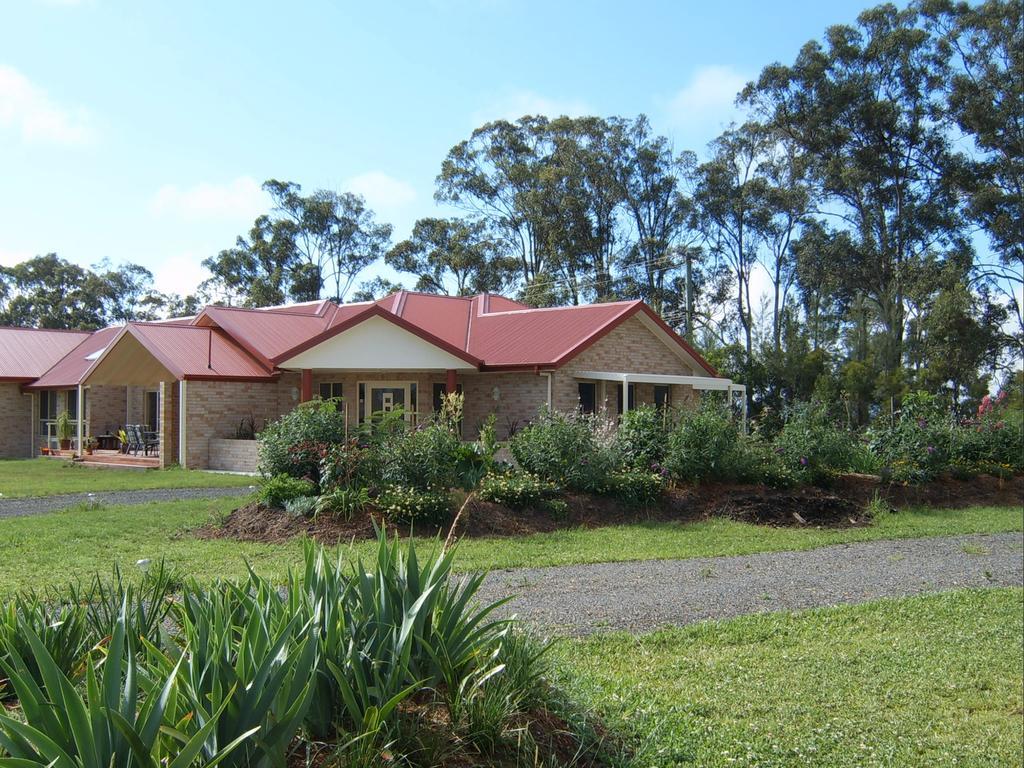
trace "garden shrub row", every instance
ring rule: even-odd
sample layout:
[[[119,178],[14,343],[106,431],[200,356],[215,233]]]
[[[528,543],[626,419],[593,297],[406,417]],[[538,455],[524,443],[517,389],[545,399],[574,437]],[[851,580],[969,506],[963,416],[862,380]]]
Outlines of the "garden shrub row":
[[[373,566],[329,559],[322,550],[307,544],[303,568],[289,576],[285,590],[252,573],[243,583],[176,584],[164,569],[155,569],[135,588],[118,579],[100,589],[18,597],[0,608],[0,704],[0,763],[14,765],[74,765],[86,768],[221,766],[229,768],[286,766],[330,750],[326,765],[433,765],[439,748],[459,764],[508,764],[532,760],[538,748],[527,726],[536,708],[564,711],[564,699],[549,685],[545,646],[523,634],[514,621],[494,618],[495,605],[481,606],[473,600],[483,576],[452,579],[452,552],[417,557],[413,543],[402,545],[381,533]],[[592,758],[599,747],[579,736],[579,752]]]
[[[1023,469],[1024,435],[1020,414],[1007,413],[1003,397],[985,401],[976,418],[960,422],[944,414],[934,398],[925,394],[907,395],[897,419],[880,421],[861,434],[845,428],[827,404],[811,403],[792,408],[775,434],[765,435],[755,424],[749,435],[742,433],[733,414],[721,403],[707,397],[697,407],[665,410],[643,405],[626,413],[616,428],[601,416],[544,411],[507,443],[516,468],[497,461],[493,421],[486,423],[475,443],[460,439],[461,396],[448,397],[437,419],[411,430],[397,411],[347,437],[342,419],[331,402],[307,403],[268,427],[262,434],[261,466],[267,478],[260,489],[260,502],[299,514],[328,514],[349,518],[372,506],[394,522],[443,524],[452,516],[452,489],[475,490],[481,499],[513,508],[552,508],[564,492],[606,495],[633,506],[656,505],[669,483],[729,482],[765,484],[776,487],[827,483],[836,475],[849,472],[879,474],[900,482],[926,482],[946,472],[961,478],[983,472],[1007,475]]]

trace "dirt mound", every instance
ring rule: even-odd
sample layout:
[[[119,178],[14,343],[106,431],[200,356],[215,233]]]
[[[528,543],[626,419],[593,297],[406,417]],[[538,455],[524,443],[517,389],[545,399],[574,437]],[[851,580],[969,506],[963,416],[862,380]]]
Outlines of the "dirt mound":
[[[633,508],[607,497],[576,494],[565,496],[566,508],[559,512],[537,509],[517,510],[472,498],[463,512],[457,533],[463,538],[523,536],[579,527],[587,528],[643,522],[690,522],[718,516],[755,524],[779,526],[846,527],[870,524],[864,509],[876,496],[898,510],[919,505],[950,507],[987,504],[1005,506],[1020,505],[1024,500],[1024,476],[1005,480],[985,476],[963,481],[948,478],[920,487],[888,484],[873,476],[849,475],[837,479],[829,488],[807,487],[792,489],[776,489],[763,486],[714,483],[670,489],[660,506],[645,508]],[[221,523],[208,525],[192,533],[202,538],[226,538],[245,541],[280,543],[303,535],[329,545],[374,537],[374,527],[386,525],[373,511],[347,521],[324,516],[310,519],[251,504],[232,512]],[[420,525],[415,526],[414,533],[425,536],[446,535],[447,527]],[[406,535],[414,531],[408,526],[387,525],[388,529]],[[465,499],[465,495],[455,501],[460,506]]]

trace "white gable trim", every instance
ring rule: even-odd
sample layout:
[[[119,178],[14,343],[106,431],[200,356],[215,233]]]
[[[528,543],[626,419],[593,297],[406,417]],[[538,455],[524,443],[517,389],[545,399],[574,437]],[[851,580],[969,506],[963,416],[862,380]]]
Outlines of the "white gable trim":
[[[406,370],[441,369],[476,370],[475,366],[382,317],[374,316],[278,364],[279,368],[291,369],[360,370]]]

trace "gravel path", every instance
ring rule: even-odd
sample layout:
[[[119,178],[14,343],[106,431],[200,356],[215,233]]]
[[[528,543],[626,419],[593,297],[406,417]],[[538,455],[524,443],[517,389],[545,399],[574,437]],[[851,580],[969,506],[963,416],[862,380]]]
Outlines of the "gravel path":
[[[1024,536],[1020,533],[867,542],[800,551],[698,559],[612,563],[492,572],[486,579],[479,597],[488,601],[515,594],[502,610],[505,615],[514,613],[543,630],[560,634],[581,635],[610,630],[646,631],[660,627],[752,613],[857,603],[884,597],[896,597],[968,587],[1021,586],[1024,581]]]
[[[39,497],[0,499],[0,518],[40,514],[56,511],[92,502],[110,505],[121,504],[142,504],[152,502],[173,501],[193,499],[205,499],[244,495],[252,492],[251,487],[167,489],[158,489],[67,494]]]

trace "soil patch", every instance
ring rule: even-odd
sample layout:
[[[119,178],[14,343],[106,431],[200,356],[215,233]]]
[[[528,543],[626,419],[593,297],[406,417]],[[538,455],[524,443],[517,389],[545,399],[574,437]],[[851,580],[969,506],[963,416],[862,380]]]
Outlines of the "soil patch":
[[[973,505],[1019,506],[1024,500],[1024,475],[1007,480],[984,476],[963,480],[945,478],[924,486],[907,486],[883,483],[877,476],[847,475],[838,478],[829,488],[809,487],[776,490],[767,486],[711,483],[697,486],[681,486],[668,491],[661,506],[635,509],[609,497],[574,494],[565,497],[566,510],[556,513],[538,509],[516,510],[476,499],[470,500],[459,523],[459,537],[490,537],[523,536],[569,528],[587,528],[643,522],[690,522],[718,516],[756,524],[783,526],[849,527],[870,524],[865,514],[866,505],[877,496],[896,509],[920,505],[955,508]],[[346,521],[325,516],[310,519],[251,504],[232,512],[222,522],[205,526],[192,533],[202,538],[222,538],[279,544],[303,535],[328,545],[375,537],[375,526],[386,526],[384,521],[372,511]],[[415,525],[415,533],[427,536],[447,534],[447,526],[439,526]],[[404,534],[412,532],[409,526],[386,525],[389,530]]]

